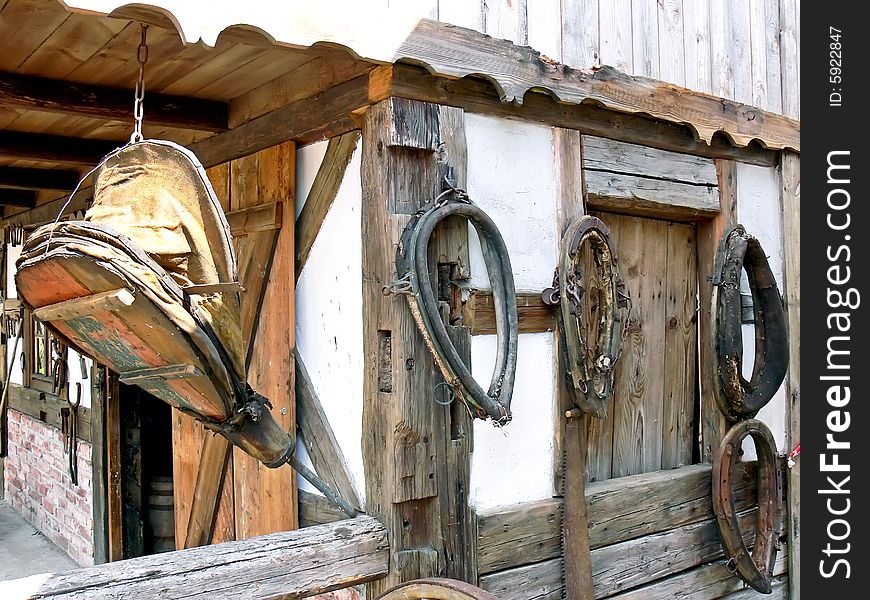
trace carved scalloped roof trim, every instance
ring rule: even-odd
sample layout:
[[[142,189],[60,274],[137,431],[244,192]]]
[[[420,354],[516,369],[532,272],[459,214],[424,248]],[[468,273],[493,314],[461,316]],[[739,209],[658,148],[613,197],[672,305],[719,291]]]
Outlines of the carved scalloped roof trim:
[[[619,112],[642,115],[690,127],[698,139],[709,144],[716,133],[723,135],[735,146],[745,147],[754,142],[767,149],[800,151],[800,121],[754,107],[655,80],[627,75],[610,67],[591,70],[574,69],[547,58],[531,48],[492,38],[479,32],[414,16],[400,11],[343,4],[339,7],[333,0],[323,0],[302,6],[297,3],[269,3],[264,0],[214,0],[205,20],[201,8],[184,0],[160,0],[133,4],[110,0],[58,0],[70,10],[140,20],[176,28],[183,42],[214,45],[219,37],[231,36],[235,39],[262,37],[264,42],[303,50],[316,44],[342,47],[358,58],[374,63],[391,64],[401,60],[423,66],[434,75],[455,78],[472,75],[485,78],[493,84],[504,102],[522,103],[525,93],[532,90],[545,92],[561,103],[574,104],[589,102]]]

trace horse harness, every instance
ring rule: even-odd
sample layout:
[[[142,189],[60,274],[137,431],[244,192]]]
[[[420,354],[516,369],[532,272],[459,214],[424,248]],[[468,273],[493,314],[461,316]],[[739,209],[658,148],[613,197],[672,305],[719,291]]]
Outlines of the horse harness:
[[[415,214],[404,230],[397,252],[396,262],[399,279],[384,289],[384,294],[404,294],[410,309],[421,333],[452,394],[464,402],[475,417],[483,419],[491,418],[496,425],[503,426],[511,420],[510,406],[516,370],[518,335],[518,322],[514,281],[506,245],[496,225],[488,215],[469,199],[465,191],[448,185],[446,190]],[[451,340],[439,309],[439,305],[429,274],[428,244],[437,225],[450,216],[462,216],[474,227],[478,235],[492,291],[497,337],[497,355],[489,389],[485,392],[476,381]]]

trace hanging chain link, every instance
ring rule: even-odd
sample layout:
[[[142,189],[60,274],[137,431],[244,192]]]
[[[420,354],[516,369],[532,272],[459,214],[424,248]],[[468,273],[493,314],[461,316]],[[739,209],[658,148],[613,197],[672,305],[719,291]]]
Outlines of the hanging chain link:
[[[139,66],[139,73],[135,89],[134,102],[134,130],[130,138],[131,143],[143,141],[142,124],[144,113],[144,105],[145,83],[144,77],[145,71],[145,65],[148,59],[147,32],[147,25],[141,23],[141,40],[137,50],[137,59]]]

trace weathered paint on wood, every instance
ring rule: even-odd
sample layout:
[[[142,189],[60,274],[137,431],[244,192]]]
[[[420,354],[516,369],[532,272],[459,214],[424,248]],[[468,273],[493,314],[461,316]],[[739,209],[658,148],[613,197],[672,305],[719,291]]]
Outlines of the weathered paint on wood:
[[[295,531],[270,534],[244,541],[164,553],[46,576],[46,581],[31,578],[23,588],[30,590],[26,598],[70,598],[109,599],[123,597],[177,599],[181,598],[280,599],[301,598],[369,581],[385,575],[388,567],[389,549],[385,528],[373,517],[361,516],[354,519]],[[0,595],[5,596],[22,587],[20,579],[0,583]]]
[[[798,154],[784,153],[781,160],[781,199],[783,219],[784,260],[784,297],[787,313],[790,356],[787,383],[786,418],[788,425],[785,452],[790,452],[800,441],[800,276],[800,160]],[[801,461],[798,457],[794,467],[787,470],[788,486],[787,533],[789,550],[789,590],[792,598],[800,598],[800,517],[801,513],[800,490],[800,479]]]
[[[678,469],[649,473],[587,484],[586,490],[591,548],[596,549],[712,518],[711,489],[711,467],[707,465],[694,465]],[[520,505],[504,510],[481,513],[479,523],[478,553],[480,573],[487,574],[557,557],[561,553],[560,530],[561,499],[554,498]],[[747,510],[755,504],[757,483],[754,463],[746,463],[738,475],[739,484],[735,486],[737,510]]]

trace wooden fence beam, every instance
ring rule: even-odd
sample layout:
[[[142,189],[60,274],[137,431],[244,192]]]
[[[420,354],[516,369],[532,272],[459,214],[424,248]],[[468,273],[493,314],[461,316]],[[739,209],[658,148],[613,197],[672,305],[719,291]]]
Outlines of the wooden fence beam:
[[[0,72],[0,106],[5,106],[73,115],[77,116],[127,122],[132,119],[132,102],[133,90],[93,85],[15,74]],[[148,92],[146,121],[150,124],[216,132],[228,129],[228,104],[221,102],[192,98],[166,95]]]
[[[275,533],[240,541],[158,554],[55,574],[38,575],[23,579],[0,582],[0,597],[39,599],[153,598],[174,599],[194,597],[217,597],[227,599],[289,599],[302,598],[371,581],[384,576],[388,571],[389,549],[385,528],[376,518],[361,516],[354,519],[288,532]]]

